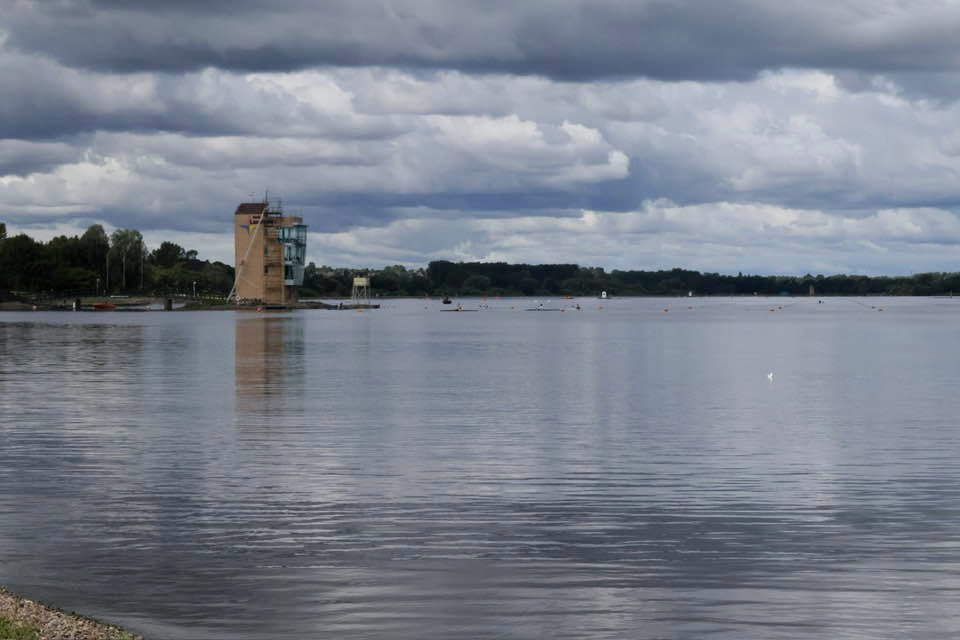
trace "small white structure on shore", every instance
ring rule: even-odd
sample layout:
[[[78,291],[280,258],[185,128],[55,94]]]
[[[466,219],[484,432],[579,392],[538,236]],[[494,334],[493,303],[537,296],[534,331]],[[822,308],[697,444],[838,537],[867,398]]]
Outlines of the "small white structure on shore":
[[[352,298],[352,304],[356,305],[360,304],[369,305],[371,296],[370,283],[370,278],[365,276],[363,277],[354,277],[353,282],[351,300]]]

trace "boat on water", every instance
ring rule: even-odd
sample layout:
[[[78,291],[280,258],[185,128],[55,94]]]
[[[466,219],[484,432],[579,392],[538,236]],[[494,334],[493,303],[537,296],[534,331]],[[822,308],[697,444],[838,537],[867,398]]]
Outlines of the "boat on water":
[[[92,305],[93,311],[114,311],[117,307],[115,304],[107,302],[102,302],[100,303],[96,303]]]
[[[442,301],[442,304],[452,304],[452,300],[448,297],[444,297]]]

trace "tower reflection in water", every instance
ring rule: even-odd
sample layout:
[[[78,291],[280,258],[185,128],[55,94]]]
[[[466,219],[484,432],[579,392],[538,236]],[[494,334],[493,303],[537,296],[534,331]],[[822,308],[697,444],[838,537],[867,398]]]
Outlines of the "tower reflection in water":
[[[278,418],[295,414],[303,415],[305,360],[304,322],[298,315],[278,315],[238,316],[235,334],[235,383],[237,417],[242,423],[263,421],[269,418]]]

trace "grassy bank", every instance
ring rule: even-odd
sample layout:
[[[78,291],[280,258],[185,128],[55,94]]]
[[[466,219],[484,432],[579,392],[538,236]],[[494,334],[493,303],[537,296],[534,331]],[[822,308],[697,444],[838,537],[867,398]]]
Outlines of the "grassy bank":
[[[106,624],[75,614],[64,612],[18,596],[0,587],[0,640],[142,640],[141,637],[111,625]]]

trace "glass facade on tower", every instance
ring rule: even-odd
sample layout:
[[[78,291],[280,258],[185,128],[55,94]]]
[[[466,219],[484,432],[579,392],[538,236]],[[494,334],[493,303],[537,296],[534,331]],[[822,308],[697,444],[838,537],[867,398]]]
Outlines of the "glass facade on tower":
[[[306,249],[307,227],[303,223],[279,228],[279,241],[283,246],[284,268],[284,285],[289,286],[302,286],[303,282],[306,256]]]

